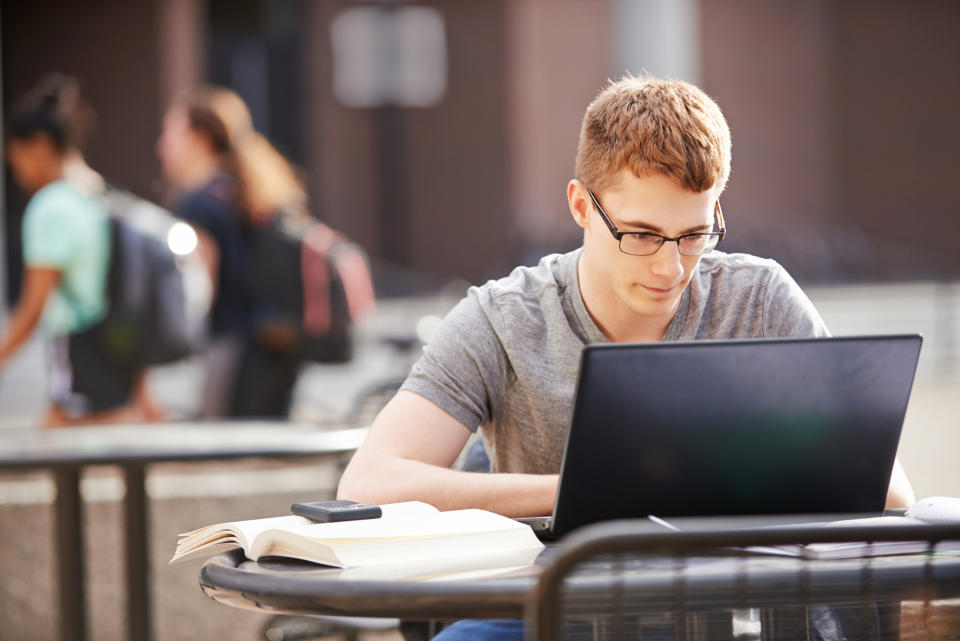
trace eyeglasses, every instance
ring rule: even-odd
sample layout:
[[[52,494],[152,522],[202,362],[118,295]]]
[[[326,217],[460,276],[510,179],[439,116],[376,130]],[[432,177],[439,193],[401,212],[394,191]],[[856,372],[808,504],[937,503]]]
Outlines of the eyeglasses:
[[[654,254],[668,241],[677,242],[679,253],[686,256],[700,256],[712,250],[724,238],[726,230],[722,210],[718,199],[715,204],[715,216],[719,232],[705,232],[686,234],[673,238],[651,232],[619,232],[610,218],[606,214],[592,190],[587,189],[593,203],[612,235],[619,243],[620,251],[626,254],[638,256],[646,256]]]

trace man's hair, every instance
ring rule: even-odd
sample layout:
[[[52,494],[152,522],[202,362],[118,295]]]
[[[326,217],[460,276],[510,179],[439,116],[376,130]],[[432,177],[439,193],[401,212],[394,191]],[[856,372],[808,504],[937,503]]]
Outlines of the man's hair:
[[[700,89],[686,82],[659,79],[644,74],[638,77],[626,76],[609,84],[587,108],[581,127],[575,167],[575,177],[593,191],[600,192],[612,187],[622,169],[627,168],[637,177],[659,174],[669,176],[684,188],[696,193],[705,191],[716,185],[721,193],[729,177],[731,158],[731,140],[728,126],[717,104]]]

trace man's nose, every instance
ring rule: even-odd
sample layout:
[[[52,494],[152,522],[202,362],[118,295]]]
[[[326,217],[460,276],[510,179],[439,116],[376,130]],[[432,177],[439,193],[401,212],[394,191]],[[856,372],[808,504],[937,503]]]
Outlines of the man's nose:
[[[678,278],[683,272],[682,256],[679,251],[678,242],[669,240],[664,242],[658,251],[650,257],[653,261],[652,270],[656,275],[672,280]]]

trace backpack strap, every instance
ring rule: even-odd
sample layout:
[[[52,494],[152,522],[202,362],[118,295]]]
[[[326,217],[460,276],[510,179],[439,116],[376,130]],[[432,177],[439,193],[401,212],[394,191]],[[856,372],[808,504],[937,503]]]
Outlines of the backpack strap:
[[[327,333],[331,327],[330,278],[328,254],[336,239],[335,233],[328,227],[320,223],[316,223],[309,226],[304,235],[301,254],[301,266],[304,295],[303,326],[307,332],[320,335]]]
[[[323,334],[330,330],[331,324],[330,282],[333,276],[339,276],[343,286],[350,318],[355,323],[375,309],[375,297],[370,272],[362,252],[325,224],[317,222],[310,225],[304,235],[301,256],[301,265],[304,293],[304,311],[303,326],[308,333]],[[331,269],[337,273],[331,275]]]
[[[367,262],[362,252],[353,243],[344,243],[339,251],[335,251],[335,258],[334,263],[343,283],[350,316],[353,322],[357,322],[375,310],[375,295],[372,283],[372,279]]]

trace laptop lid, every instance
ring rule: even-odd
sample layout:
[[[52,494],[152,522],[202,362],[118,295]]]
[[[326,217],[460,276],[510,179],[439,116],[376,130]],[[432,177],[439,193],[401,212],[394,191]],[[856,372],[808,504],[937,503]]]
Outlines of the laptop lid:
[[[807,339],[758,339],[723,341],[588,345],[583,351],[572,420],[563,461],[552,526],[556,537],[588,523],[620,518],[765,514],[881,513],[883,508],[922,341],[918,334]]]

